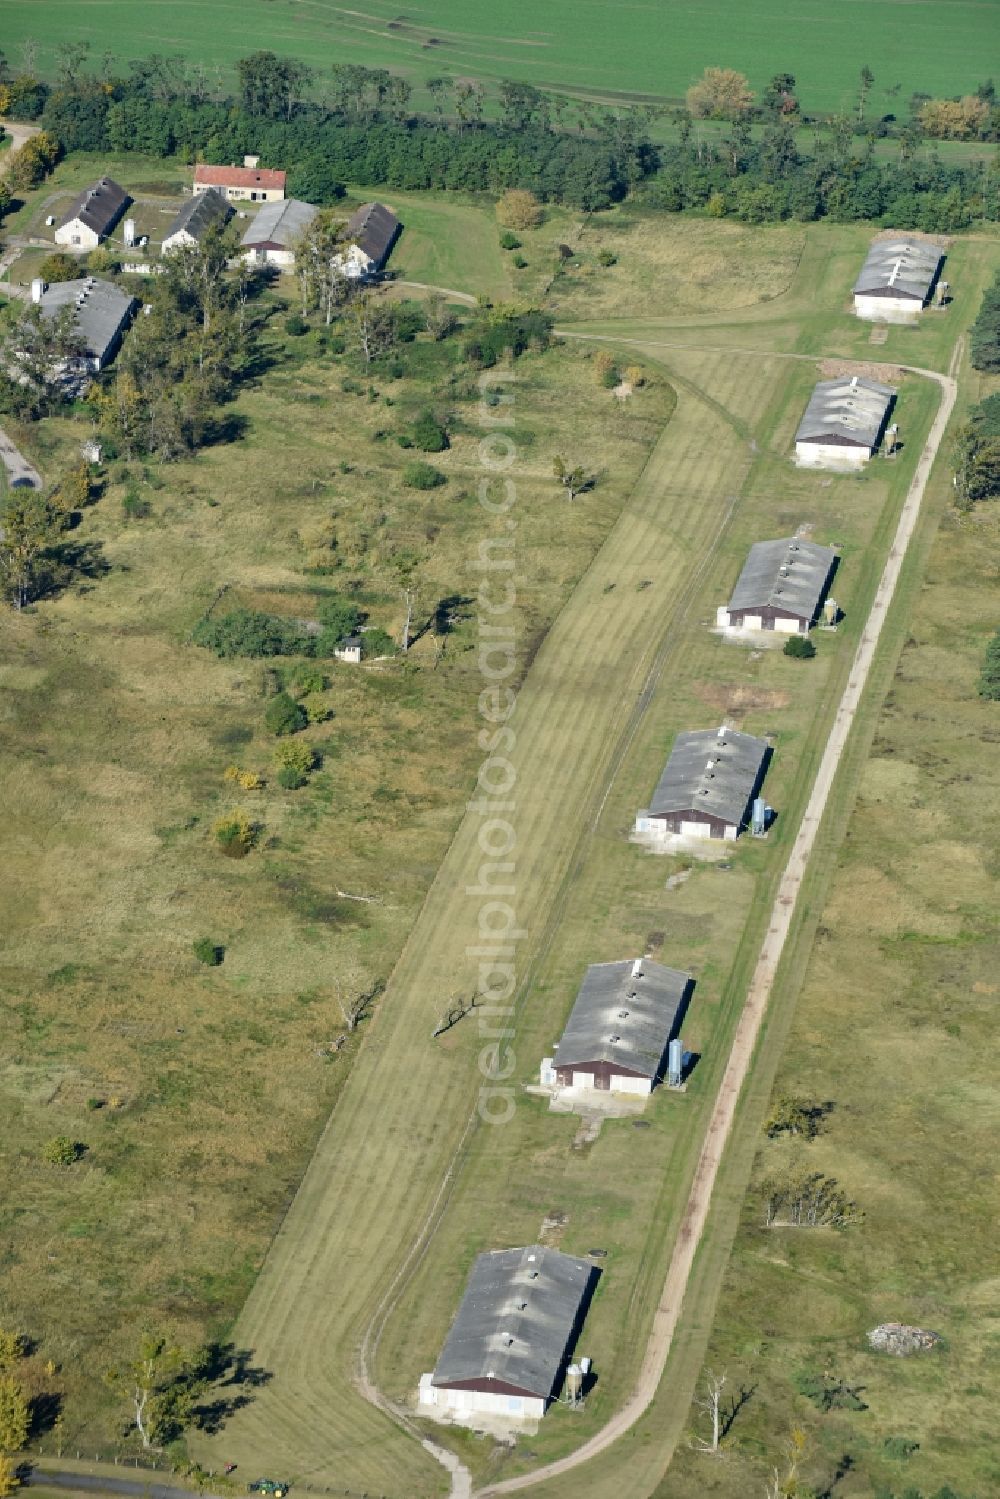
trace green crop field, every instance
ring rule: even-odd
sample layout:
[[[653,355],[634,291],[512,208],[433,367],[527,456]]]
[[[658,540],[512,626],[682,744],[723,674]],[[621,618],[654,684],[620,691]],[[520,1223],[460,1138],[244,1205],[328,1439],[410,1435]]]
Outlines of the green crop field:
[[[37,41],[40,66],[52,71],[59,42],[89,40],[96,57],[106,50],[123,59],[151,53],[182,53],[230,71],[237,58],[258,47],[301,57],[319,69],[340,61],[395,68],[418,84],[435,75],[522,79],[567,93],[632,100],[678,98],[706,65],[728,65],[746,72],[757,89],[778,69],[794,72],[807,110],[834,111],[851,107],[861,66],[868,64],[877,77],[871,106],[884,113],[916,89],[941,96],[969,92],[990,69],[986,58],[1000,28],[998,0],[925,0],[917,5],[885,0],[831,7],[825,0],[805,0],[791,12],[778,0],[656,0],[644,5],[609,4],[604,0],[550,0],[542,9],[531,0],[507,0],[500,8],[475,0],[430,0],[411,10],[393,0],[371,0],[361,9],[327,0],[187,0],[106,0],[98,5],[75,0],[0,0],[0,33],[6,53],[14,57],[26,37]]]

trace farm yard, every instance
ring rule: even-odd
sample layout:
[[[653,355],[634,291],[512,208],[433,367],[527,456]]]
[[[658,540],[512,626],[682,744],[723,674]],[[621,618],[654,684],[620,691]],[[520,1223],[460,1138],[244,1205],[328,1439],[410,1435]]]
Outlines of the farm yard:
[[[433,0],[410,13],[387,0],[370,0],[362,10],[325,0],[305,5],[292,0],[151,0],[140,9],[124,0],[82,7],[74,0],[46,0],[43,27],[34,0],[0,0],[0,28],[8,55],[33,38],[43,73],[54,71],[58,43],[89,41],[95,56],[138,57],[150,53],[181,53],[231,74],[251,35],[254,46],[301,58],[319,69],[340,62],[391,68],[408,76],[418,89],[434,74],[495,80],[513,76],[547,89],[608,102],[655,102],[680,98],[709,60],[741,68],[759,90],[778,67],[793,72],[812,111],[849,111],[856,100],[858,71],[867,63],[877,75],[875,102],[883,113],[918,89],[938,97],[962,93],[984,72],[983,41],[1000,21],[997,0],[951,0],[935,5],[901,7],[898,0],[868,0],[862,35],[854,11],[809,0],[792,16],[775,0],[665,0],[649,6],[611,6],[592,0],[583,8],[566,0],[548,0],[543,12],[527,0],[508,0],[500,12],[454,0]],[[720,57],[719,38],[731,39]]]
[[[15,1112],[19,1148],[4,1161],[4,1219],[11,1310],[63,1372],[70,1441],[113,1442],[118,1413],[93,1373],[126,1354],[138,1313],[163,1320],[188,1344],[215,1335],[251,1356],[261,1383],[189,1442],[205,1465],[287,1470],[304,1491],[338,1483],[409,1499],[441,1493],[446,1480],[413,1431],[454,1448],[479,1484],[510,1479],[570,1450],[605,1424],[632,1386],[763,929],[937,397],[934,386],[898,366],[945,368],[996,267],[996,241],[970,236],[949,250],[954,304],[878,341],[849,315],[849,287],[871,236],[869,227],[718,225],[621,208],[597,217],[555,209],[520,235],[524,266],[501,247],[491,203],[402,192],[391,199],[405,224],[391,296],[405,317],[435,284],[467,298],[455,311],[474,327],[473,296],[535,299],[558,320],[559,342],[522,353],[510,369],[513,516],[494,518],[475,499],[495,418],[454,339],[411,338],[392,361],[363,370],[336,332],[298,327],[294,282],[264,292],[260,371],[226,413],[225,438],[170,468],[112,457],[100,497],[79,516],[77,579],[4,624],[8,823],[13,875],[3,956],[18,1029],[0,1083]],[[836,1492],[857,1499],[896,1474],[882,1450],[904,1416],[919,1445],[906,1477],[984,1485],[997,1475],[931,1419],[936,1365],[904,1388],[863,1352],[864,1277],[880,1317],[899,1292],[890,1240],[896,1212],[910,1213],[906,1253],[917,1258],[926,1215],[898,1186],[911,1162],[913,1106],[900,1104],[872,1149],[877,1080],[849,1067],[848,1015],[913,1086],[933,1012],[923,990],[970,979],[986,1005],[990,956],[971,793],[954,838],[926,808],[923,775],[974,776],[989,708],[966,700],[989,610],[982,515],[956,521],[939,467],[808,888],[663,1385],[648,1416],[583,1474],[588,1495],[620,1494],[623,1454],[636,1483],[663,1493],[739,1494],[770,1472],[786,1429],[809,1426],[811,1478],[853,1452]],[[485,1247],[540,1239],[578,1255],[600,1245],[604,1274],[584,1334],[599,1377],[581,1413],[558,1408],[516,1449],[464,1432],[393,1424],[357,1387],[410,1411],[418,1374],[433,1366],[474,1254]],[[475,990],[483,812],[475,805],[482,688],[476,608],[483,540],[515,550],[518,705],[510,727],[518,931],[510,1122],[492,1129],[478,1114],[485,1037],[474,1013],[434,1039],[444,1011]],[[527,1094],[588,963],[647,951],[697,976],[684,1039],[699,1059],[683,1095],[657,1095],[642,1120],[608,1120],[595,1135]],[[398,638],[417,578],[417,640],[407,655],[330,672],[304,738],[316,761],[307,785],[290,791],[268,767],[239,799],[256,824],[251,857],[230,863],[213,844],[213,820],[235,808],[231,766],[264,767],[275,747],[262,722],[271,695],[295,681],[287,664],[212,657],[191,634],[235,605],[311,627],[346,590],[374,627]],[[766,841],[744,840],[723,862],[650,855],[627,839],[677,730],[725,722],[775,742],[766,793],[779,815]],[[725,641],[709,629],[754,540],[799,529],[840,549],[838,630],[817,632],[813,662]],[[903,449],[857,478],[796,472],[788,457],[813,382],[850,359],[897,384]],[[874,1226],[799,1246],[759,1225],[760,1182],[791,1152],[851,1179]],[[681,1440],[710,1333],[710,1356],[756,1389],[718,1467]],[[932,1285],[906,1311],[958,1331],[984,1299],[973,1258],[944,1233]],[[893,1413],[811,1414],[787,1379],[788,1360],[836,1362]],[[781,1088],[834,1102],[816,1142],[760,1142],[775,1068]],[[79,449],[80,413],[11,429],[44,472],[58,472]],[[407,434],[429,408],[449,429],[432,487],[408,490]],[[921,718],[925,683],[950,684],[969,740],[960,767],[940,751],[946,717]],[[72,155],[19,215],[22,228],[91,177],[97,159]],[[987,1344],[968,1338],[961,1357],[977,1430],[986,1431]],[[87,1143],[72,1174],[37,1169],[53,1128]],[[939,1085],[941,1133],[985,1097],[974,1059],[959,1102]],[[887,947],[914,996],[904,1018],[875,979]],[[959,1058],[983,1039],[980,1010],[942,1029]],[[571,505],[552,474],[561,454],[591,479]],[[150,160],[145,193],[169,202],[181,177]],[[864,756],[899,652],[901,669],[867,769]],[[200,968],[191,941],[207,932],[225,960]],[[830,1009],[829,990],[848,971],[857,983],[849,1005]],[[978,568],[973,625],[960,591],[970,557]],[[901,821],[913,815],[932,847],[912,854]],[[954,875],[935,903],[924,888],[941,866]],[[791,1331],[783,1303],[816,1298]],[[973,953],[957,979],[940,949]],[[539,1484],[537,1493],[568,1494],[573,1477]],[[936,608],[919,591],[927,555]],[[368,995],[359,1025],[344,1009]]]

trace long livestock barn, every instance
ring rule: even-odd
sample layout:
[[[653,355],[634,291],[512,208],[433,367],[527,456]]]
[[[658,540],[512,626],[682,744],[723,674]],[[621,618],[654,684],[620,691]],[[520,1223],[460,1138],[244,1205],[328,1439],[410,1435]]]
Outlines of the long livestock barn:
[[[668,1044],[680,1023],[694,982],[690,974],[666,967],[647,958],[592,964],[588,969],[553,1057],[542,1060],[541,1082],[568,1091],[604,1090],[642,1095],[649,1094],[661,1076]]]
[[[725,630],[742,631],[771,631],[806,634],[817,617],[838,560],[834,549],[797,537],[760,542],[752,546],[729,603],[717,610],[717,624]]]
[[[767,741],[723,726],[716,730],[679,733],[649,807],[638,812],[635,833],[662,839],[670,835],[735,840],[748,821],[751,803],[764,777],[771,751]]]
[[[462,1300],[434,1371],[420,1378],[419,1403],[423,1414],[460,1419],[480,1412],[515,1420],[540,1418],[559,1391],[570,1352],[582,1323],[599,1272],[592,1264],[548,1247],[536,1246],[489,1251],[476,1256]]]
[[[795,461],[802,466],[854,470],[861,468],[878,449],[896,394],[892,387],[855,375],[820,382],[815,386],[795,437]]]
[[[908,321],[915,317],[928,302],[938,277],[943,258],[942,250],[932,243],[899,238],[874,241],[853,289],[855,312],[861,319],[881,321]]]

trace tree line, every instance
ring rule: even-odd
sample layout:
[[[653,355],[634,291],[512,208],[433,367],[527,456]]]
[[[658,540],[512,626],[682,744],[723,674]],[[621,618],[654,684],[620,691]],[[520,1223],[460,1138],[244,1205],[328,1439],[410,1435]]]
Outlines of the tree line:
[[[1000,173],[990,164],[947,165],[919,149],[928,136],[1000,139],[1000,108],[989,80],[962,101],[936,101],[914,94],[907,118],[869,112],[875,76],[867,66],[860,71],[857,109],[823,124],[807,150],[795,126],[804,121],[792,73],[777,73],[757,100],[742,74],[711,67],[690,91],[685,110],[671,112],[654,106],[612,108],[568,102],[522,82],[504,80],[491,95],[476,80],[427,79],[431,113],[417,114],[409,82],[387,70],[342,63],[321,74],[299,62],[261,50],[238,62],[238,93],[227,96],[198,63],[153,54],[118,75],[110,61],[90,71],[85,48],[65,47],[54,87],[0,64],[0,101],[12,113],[40,118],[46,133],[66,150],[134,152],[229,162],[251,152],[289,171],[288,192],[320,205],[336,202],[347,180],[390,188],[501,193],[509,188],[530,188],[541,199],[591,211],[605,208],[640,189],[649,206],[672,212],[689,210],[760,223],[791,219],[869,220],[932,232],[955,232],[975,220],[1000,218]],[[655,117],[673,113],[679,123],[678,139],[658,148],[648,138]],[[696,133],[692,122],[703,117],[728,122],[725,134],[707,140]],[[899,137],[897,161],[877,161],[873,154],[877,137]]]

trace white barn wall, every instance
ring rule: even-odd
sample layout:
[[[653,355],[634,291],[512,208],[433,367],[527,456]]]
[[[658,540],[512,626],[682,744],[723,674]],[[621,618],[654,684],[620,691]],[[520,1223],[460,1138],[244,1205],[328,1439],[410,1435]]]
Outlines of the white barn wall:
[[[803,467],[835,469],[846,471],[859,471],[871,456],[871,450],[866,447],[851,447],[834,444],[826,444],[806,442],[797,442],[795,447],[796,463]]]
[[[854,296],[855,315],[864,320],[895,322],[910,322],[917,318],[922,309],[922,304],[911,298],[879,297],[860,294]]]

